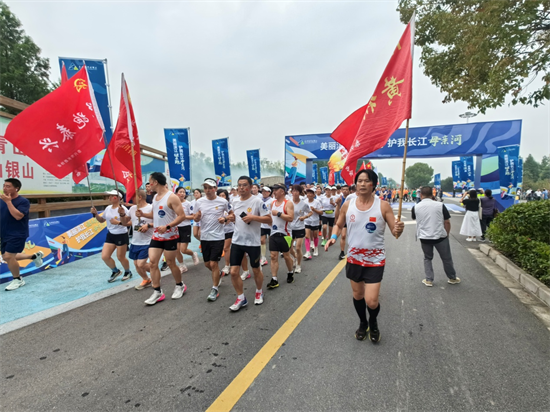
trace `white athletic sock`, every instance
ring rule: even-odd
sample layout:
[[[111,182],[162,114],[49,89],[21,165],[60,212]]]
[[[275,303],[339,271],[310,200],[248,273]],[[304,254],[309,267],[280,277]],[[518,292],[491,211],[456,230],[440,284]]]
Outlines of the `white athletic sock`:
[[[216,290],[218,290],[218,286],[213,286],[212,288]]]
[[[262,258],[265,258],[266,252],[266,245],[264,244],[262,245],[261,246],[261,252]]]
[[[262,289],[258,290],[259,289],[256,289],[256,293],[262,293]]]
[[[278,280],[276,276],[272,278],[274,279],[273,280],[277,281]]]
[[[240,294],[242,295],[238,295],[238,299],[240,300],[244,300],[245,296],[244,294]]]

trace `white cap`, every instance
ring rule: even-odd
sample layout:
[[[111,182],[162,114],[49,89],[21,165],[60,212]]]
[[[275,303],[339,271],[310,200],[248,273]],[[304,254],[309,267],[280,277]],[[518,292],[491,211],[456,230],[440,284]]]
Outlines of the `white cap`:
[[[117,197],[121,198],[123,197],[121,193],[116,190],[110,190],[112,191],[107,191],[103,193],[106,195],[119,196]]]
[[[271,188],[269,186],[265,186],[260,190],[270,192],[271,194]]]
[[[332,190],[337,190],[336,186],[332,186],[331,189]]]
[[[208,178],[203,182],[203,186],[206,185],[213,187],[217,187],[217,184],[215,180]]]

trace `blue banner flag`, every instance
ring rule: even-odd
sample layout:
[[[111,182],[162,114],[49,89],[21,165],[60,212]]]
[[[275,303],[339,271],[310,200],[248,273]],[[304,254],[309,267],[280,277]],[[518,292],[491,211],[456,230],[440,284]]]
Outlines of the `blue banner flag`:
[[[462,190],[461,173],[461,161],[454,161],[453,160],[452,165],[453,189],[457,190]]]
[[[190,160],[190,144],[189,131],[188,127],[183,129],[164,129],[166,148],[171,184],[171,188],[173,191],[178,187],[184,187],[188,190],[191,190]]]
[[[461,179],[463,187],[467,190],[474,188],[474,162],[472,156],[469,156],[460,158],[461,166]]]
[[[515,197],[517,186],[517,169],[519,161],[519,145],[512,145],[514,146],[498,147],[499,169],[499,178],[500,182],[501,198],[505,198],[507,196]]]
[[[321,182],[323,185],[327,185],[328,183],[329,178],[328,167],[322,167],[320,168],[321,176]]]
[[[517,187],[518,189],[522,189],[523,181],[523,158],[519,157],[518,161],[517,174]]]
[[[248,150],[247,153],[248,166],[249,172],[249,176],[253,181],[253,183],[259,184],[261,177],[261,170],[260,153],[259,148],[255,150]]]
[[[434,184],[435,188],[440,189],[441,187],[441,177],[440,173],[434,175]]]
[[[229,153],[228,138],[223,138],[221,139],[213,140],[212,143],[213,151],[214,171],[216,175],[217,185],[222,187],[231,185],[231,178]]]
[[[315,184],[317,184],[319,180],[318,175],[318,165],[315,163],[313,163],[312,166],[312,182]]]
[[[381,186],[387,186],[388,182],[387,184],[387,177],[383,176],[381,179]]]

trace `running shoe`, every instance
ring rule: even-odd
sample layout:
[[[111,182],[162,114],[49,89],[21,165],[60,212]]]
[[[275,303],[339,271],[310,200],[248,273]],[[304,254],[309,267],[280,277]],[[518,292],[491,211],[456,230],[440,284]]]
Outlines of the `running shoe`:
[[[169,267],[167,263],[168,262],[163,262],[163,263],[160,270],[163,271],[165,271],[169,269]]]
[[[314,257],[318,256],[318,247],[314,247],[313,257],[314,255]]]
[[[256,292],[255,297],[254,304],[257,305],[261,305],[263,302],[264,295],[263,291],[261,292]]]
[[[117,277],[121,275],[123,273],[119,270],[116,271],[118,272],[113,272],[108,280],[109,283],[111,283],[115,281]]]
[[[294,276],[293,278],[294,273],[288,273],[287,276],[287,283],[289,283],[289,284],[294,282]]]
[[[304,258],[306,260],[311,260],[312,258],[312,256],[310,252],[309,251],[305,253]]]
[[[219,296],[219,292],[216,288],[212,288],[210,293],[207,298],[208,301],[216,301]]]
[[[345,258],[345,254],[344,251],[341,251],[340,255],[339,256],[339,260],[341,260]]]
[[[279,283],[278,280],[276,280],[272,278],[272,279],[268,285],[267,286],[268,289],[274,289],[279,287]]]
[[[248,304],[246,297],[242,300],[238,298],[237,299],[234,304],[229,307],[230,310],[234,312],[238,311],[239,310],[243,307],[247,306],[247,302]]]
[[[121,281],[125,281],[131,279],[133,275],[131,272],[125,272],[123,277],[122,277]]]
[[[180,299],[186,291],[187,290],[187,286],[185,284],[181,285],[182,286],[176,284],[173,294],[171,298],[174,299]]]
[[[455,279],[448,279],[448,283],[451,284],[457,284],[461,283],[461,282],[460,278],[456,277]]]
[[[180,265],[179,264],[180,273],[182,274],[188,271],[188,269],[186,265],[184,264]]]
[[[198,265],[199,264],[199,260],[198,255],[196,252],[193,252],[192,260],[193,260],[194,265]]]
[[[35,259],[33,259],[33,261],[36,267],[38,267],[42,266],[43,262],[43,258],[44,254],[42,251],[38,251],[35,255]]]
[[[142,290],[147,287],[150,287],[152,283],[151,279],[146,279],[148,280],[142,280],[142,282],[138,285],[135,286],[135,289],[138,290]]]
[[[243,281],[247,279],[251,278],[251,275],[249,271],[245,271],[241,274],[241,278]]]
[[[230,272],[230,266],[227,266],[227,265],[221,270],[221,274],[220,274],[222,277],[229,274]]]
[[[262,257],[260,263],[261,266],[264,266],[268,264],[268,262],[266,258],[267,257]]]
[[[375,323],[371,323],[368,330],[369,338],[369,340],[374,344],[378,343],[381,339],[381,335],[376,322]]]
[[[298,265],[298,267],[297,265],[294,271],[294,273],[301,273],[301,266]]]
[[[159,302],[163,301],[165,298],[165,296],[161,289],[160,291],[154,290],[153,293],[150,298],[145,301],[145,304],[150,305],[154,305]]]
[[[427,280],[428,279],[423,279],[422,282],[425,286],[429,287],[433,287],[433,281]]]
[[[321,246],[324,247],[326,245],[327,241],[328,240],[323,239],[322,243],[321,241]]]
[[[6,286],[5,290],[8,291],[14,290],[19,288],[20,287],[25,285],[25,281],[21,278],[17,279],[14,279]]]
[[[356,330],[355,335],[356,339],[362,341],[366,339],[369,328],[368,326],[368,322],[366,323],[361,322],[359,328]]]

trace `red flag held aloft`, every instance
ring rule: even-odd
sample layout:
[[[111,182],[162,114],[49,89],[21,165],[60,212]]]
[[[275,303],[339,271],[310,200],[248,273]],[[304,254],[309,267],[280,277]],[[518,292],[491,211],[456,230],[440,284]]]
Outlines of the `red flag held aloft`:
[[[96,104],[92,86],[89,80],[85,66],[70,79],[55,90],[33,104],[18,115],[9,123],[4,137],[20,150],[46,170],[59,179],[78,169],[97,153],[104,148],[103,135],[103,124]]]
[[[130,201],[135,195],[134,175],[132,171],[125,167],[116,157],[114,153],[114,147],[113,141],[112,139],[103,158],[103,160],[100,169],[100,175],[117,181],[123,184],[126,190],[126,201]]]
[[[346,118],[330,136],[349,150],[348,156],[342,172],[342,176],[348,184],[352,184],[359,159],[383,147],[393,133],[402,123],[406,119],[411,119],[412,85],[412,55],[414,44],[414,14],[393,53],[391,58],[369,102]]]
[[[66,69],[65,63],[63,62],[62,61],[61,78],[61,85],[62,85],[68,81],[68,75]]]

